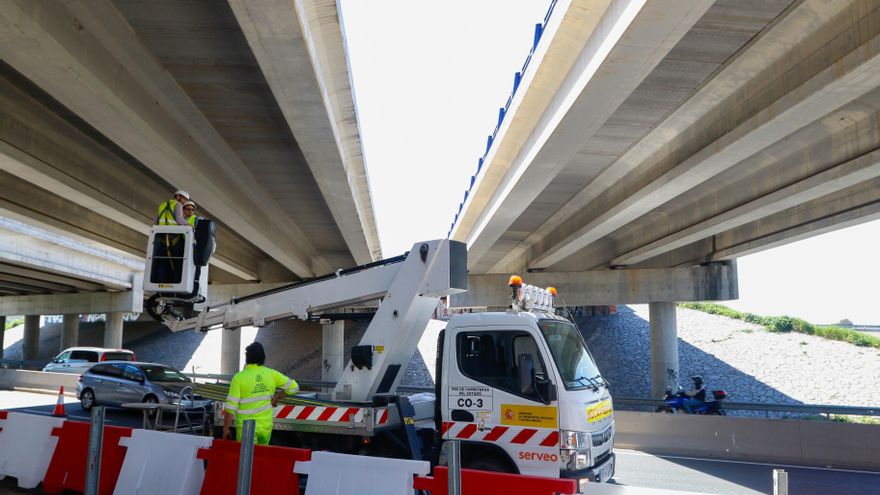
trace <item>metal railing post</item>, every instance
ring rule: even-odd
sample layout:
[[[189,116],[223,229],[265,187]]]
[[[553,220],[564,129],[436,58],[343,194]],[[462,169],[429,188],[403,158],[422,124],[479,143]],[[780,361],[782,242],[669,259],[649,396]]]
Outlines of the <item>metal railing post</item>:
[[[461,470],[460,447],[460,441],[456,440],[448,440],[447,464],[448,468],[448,495],[461,495]]]
[[[253,459],[255,430],[255,420],[244,420],[242,427],[242,432],[239,468],[238,472],[237,495],[249,495],[250,491]]]
[[[104,406],[93,406],[89,436],[87,467],[84,495],[97,495],[99,484],[101,459],[103,438],[103,431],[105,416],[105,410]]]
[[[788,495],[788,476],[786,471],[782,469],[774,469],[773,474],[773,495]]]

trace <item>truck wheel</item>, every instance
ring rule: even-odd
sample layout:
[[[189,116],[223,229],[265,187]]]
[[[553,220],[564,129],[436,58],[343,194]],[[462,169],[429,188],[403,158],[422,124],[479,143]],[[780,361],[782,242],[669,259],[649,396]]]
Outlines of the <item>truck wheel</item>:
[[[661,406],[657,408],[655,412],[672,413],[676,412],[671,407],[667,406]]]
[[[494,457],[483,457],[481,458],[473,459],[463,466],[465,468],[486,471],[505,473],[513,473],[508,464]]]

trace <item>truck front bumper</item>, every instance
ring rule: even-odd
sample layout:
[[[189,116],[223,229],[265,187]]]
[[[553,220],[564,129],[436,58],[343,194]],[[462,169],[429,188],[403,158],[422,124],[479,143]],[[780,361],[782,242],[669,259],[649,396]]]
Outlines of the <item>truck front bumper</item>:
[[[615,454],[612,452],[600,463],[587,469],[578,471],[564,471],[560,472],[560,477],[566,479],[577,479],[579,487],[579,493],[585,493],[587,489],[586,485],[591,482],[607,482],[614,476],[616,463]]]

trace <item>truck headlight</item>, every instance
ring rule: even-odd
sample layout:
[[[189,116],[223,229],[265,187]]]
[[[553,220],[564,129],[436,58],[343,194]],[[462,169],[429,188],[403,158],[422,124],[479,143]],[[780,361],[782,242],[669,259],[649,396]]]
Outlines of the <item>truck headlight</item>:
[[[564,430],[560,430],[560,456],[565,465],[567,470],[574,471],[585,469],[591,466],[592,462],[590,448],[590,436],[585,432],[580,432]]]

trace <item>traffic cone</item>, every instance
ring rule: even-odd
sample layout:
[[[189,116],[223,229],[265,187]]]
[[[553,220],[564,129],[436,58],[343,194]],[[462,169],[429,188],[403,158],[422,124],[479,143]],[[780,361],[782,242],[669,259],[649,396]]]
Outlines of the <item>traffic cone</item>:
[[[67,417],[65,410],[64,401],[64,389],[62,385],[59,390],[58,398],[56,404],[52,413],[52,416],[61,417]]]

